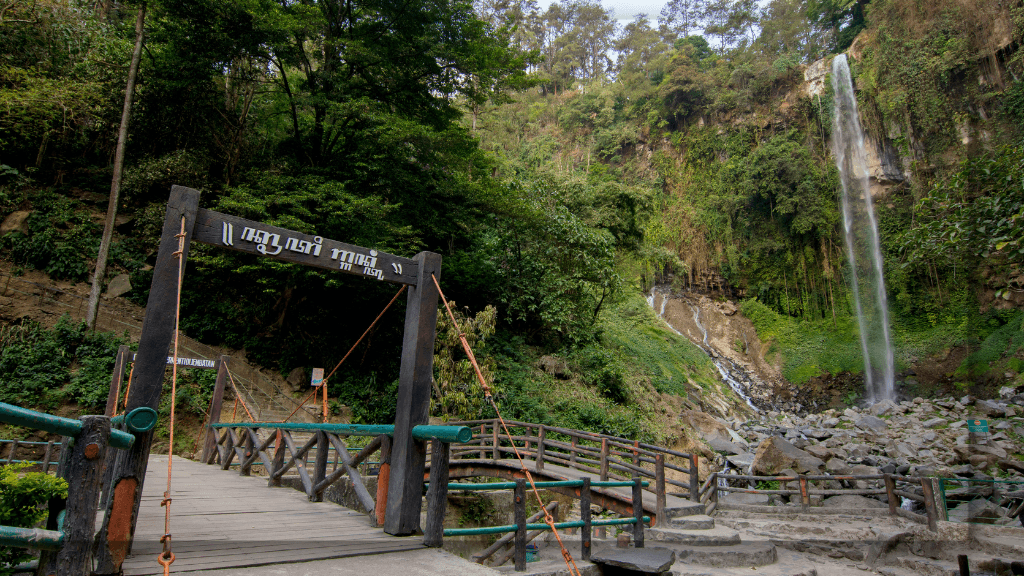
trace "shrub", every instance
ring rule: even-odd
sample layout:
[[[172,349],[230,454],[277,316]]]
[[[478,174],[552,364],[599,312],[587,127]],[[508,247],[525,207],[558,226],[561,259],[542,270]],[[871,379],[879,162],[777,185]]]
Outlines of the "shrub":
[[[43,506],[52,498],[67,498],[68,485],[66,481],[40,472],[20,472],[30,464],[22,463],[0,467],[0,525],[28,528],[34,527],[46,518],[47,512]],[[33,557],[26,549],[0,546],[0,575],[13,573],[12,567]]]

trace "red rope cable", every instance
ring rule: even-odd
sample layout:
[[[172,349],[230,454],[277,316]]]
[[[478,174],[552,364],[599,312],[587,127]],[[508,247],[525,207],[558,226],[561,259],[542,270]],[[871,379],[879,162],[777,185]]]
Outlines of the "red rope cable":
[[[555,526],[554,519],[545,506],[540,495],[533,478],[516,446],[511,434],[493,398],[491,388],[486,382],[465,336],[461,330],[452,312],[449,304],[440,287],[436,277],[432,272],[431,276],[455,329],[459,331],[459,338],[465,351],[484,390],[486,398],[494,409],[516,457],[545,516],[544,520],[551,530],[560,546],[562,555],[571,576],[581,576],[579,569],[574,560],[562,541]]]

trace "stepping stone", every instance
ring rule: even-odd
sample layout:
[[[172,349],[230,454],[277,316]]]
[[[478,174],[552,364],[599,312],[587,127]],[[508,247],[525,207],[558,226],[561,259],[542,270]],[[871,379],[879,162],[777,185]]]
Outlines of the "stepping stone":
[[[715,522],[713,518],[706,515],[702,514],[700,515],[684,516],[671,518],[665,527],[670,528],[690,530],[705,530],[715,528]]]
[[[704,515],[707,513],[704,505],[700,503],[691,503],[680,506],[669,507],[665,509],[665,516],[670,519],[686,516]]]
[[[777,558],[777,549],[771,542],[765,541],[743,543],[729,546],[674,546],[679,563],[715,567],[767,566],[776,562]]]
[[[591,558],[592,563],[616,567],[644,574],[661,574],[669,569],[676,559],[675,552],[669,549],[653,547],[654,548],[636,548],[610,549],[594,554]]]
[[[740,544],[741,540],[738,531],[727,528],[720,527],[711,529],[695,530],[686,530],[670,528],[652,528],[645,531],[646,537],[666,545],[705,546],[729,546]]]

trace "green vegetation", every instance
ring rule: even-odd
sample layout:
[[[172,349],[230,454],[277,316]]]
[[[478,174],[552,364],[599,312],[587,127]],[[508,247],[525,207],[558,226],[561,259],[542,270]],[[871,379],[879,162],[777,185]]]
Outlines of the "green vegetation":
[[[907,0],[771,2],[672,0],[659,15],[640,16],[616,33],[613,14],[591,0],[565,0],[543,8],[534,2],[354,2],[343,12],[325,0],[296,3],[187,0],[151,1],[110,271],[131,275],[133,301],[145,303],[169,185],[200,188],[203,207],[405,256],[428,250],[443,255],[442,288],[460,305],[456,325],[473,339],[477,357],[509,416],[631,436],[674,435],[666,410],[720,387],[706,355],[665,329],[637,295],[657,282],[735,295],[791,381],[861,368],[837,198],[839,180],[830,149],[831,95],[807,96],[803,66],[849,47],[863,117],[891,181],[877,205],[900,367],[966,346],[966,359],[948,380],[993,383],[1002,370],[1020,373],[1021,242],[1024,106],[1021,7],[943,0],[924,6]],[[0,145],[0,218],[30,210],[25,228],[0,238],[0,255],[18,271],[33,268],[76,283],[89,276],[110,180],[110,165],[133,38],[134,5],[59,1],[11,6],[0,29]],[[185,272],[182,329],[205,343],[243,349],[251,360],[286,373],[296,367],[335,366],[394,294],[394,286],[196,245]],[[3,352],[2,395],[43,406],[71,400],[93,410],[117,343],[63,324],[52,332],[23,326]],[[330,397],[351,407],[356,422],[390,421],[398,376],[403,304],[397,304],[329,381]],[[433,414],[451,419],[490,415],[448,319],[440,318]],[[180,402],[201,414],[210,384],[207,375],[191,375]],[[547,355],[567,363],[558,376],[538,367]]]
[[[27,528],[36,527],[46,519],[47,515],[46,505],[50,499],[67,497],[68,486],[66,480],[38,472],[24,472],[29,463],[0,466],[0,525]],[[0,574],[13,574],[13,566],[32,559],[33,555],[29,550],[22,548],[0,547]]]

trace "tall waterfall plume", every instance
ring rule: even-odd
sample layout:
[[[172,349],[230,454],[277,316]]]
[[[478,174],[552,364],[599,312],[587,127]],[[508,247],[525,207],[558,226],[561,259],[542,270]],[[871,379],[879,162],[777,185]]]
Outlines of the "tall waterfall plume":
[[[843,224],[864,362],[864,373],[867,399],[872,402],[895,399],[894,380],[894,356],[891,339],[889,316],[878,230],[870,191],[863,132],[859,121],[857,105],[846,55],[841,53],[832,62],[832,81],[834,97],[834,121],[832,141],[837,166],[841,175]]]

